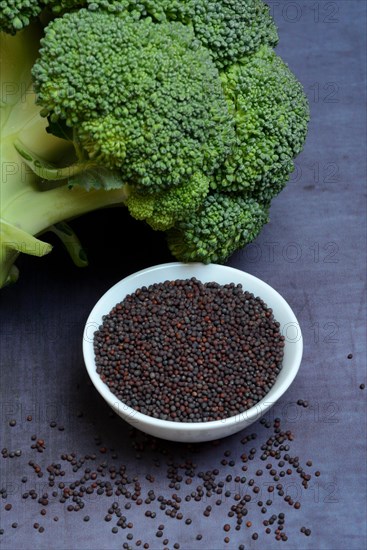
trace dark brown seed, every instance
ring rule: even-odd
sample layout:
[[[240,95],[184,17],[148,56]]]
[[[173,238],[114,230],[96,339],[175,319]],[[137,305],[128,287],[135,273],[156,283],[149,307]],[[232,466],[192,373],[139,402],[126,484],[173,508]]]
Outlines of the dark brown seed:
[[[223,527],[224,531],[228,532],[230,530],[230,526],[229,524],[225,524]]]
[[[4,506],[4,507],[6,511],[10,511],[12,508],[12,504],[8,503]]]
[[[284,337],[280,335],[279,324],[274,321],[271,310],[258,298],[242,290],[239,285],[230,284],[221,286],[215,283],[201,283],[194,279],[176,281],[168,281],[139,289],[115,306],[104,318],[103,323],[94,338],[97,372],[119,399],[145,414],[167,420],[195,422],[215,420],[232,416],[247,409],[264,397],[274,383],[281,368],[284,346]],[[209,360],[212,366],[206,387],[222,384],[221,400],[223,404],[219,406],[209,398],[202,399],[203,392],[196,384],[202,385],[201,379],[196,376],[195,363],[204,363]],[[249,392],[245,396],[242,385],[235,382],[243,377],[243,351],[250,353],[256,343],[257,347],[253,360],[254,366],[248,366]],[[226,364],[225,379],[223,384],[223,370],[212,359],[211,347],[217,348],[219,343],[221,351],[221,362]],[[145,351],[146,347],[145,333],[140,327],[147,327],[156,345],[149,353],[148,361]],[[167,385],[175,396],[175,402],[168,405],[162,397],[161,387],[162,383]],[[191,392],[178,391],[177,374]],[[167,345],[173,350],[171,360],[166,359]],[[147,392],[140,389],[150,385],[149,403],[146,399]],[[184,364],[180,359],[183,355],[193,359]],[[256,322],[256,337],[252,336],[251,326]],[[137,322],[130,327],[132,310]],[[179,364],[180,373],[174,373],[174,364]],[[235,466],[235,460],[229,460],[228,466]],[[198,346],[199,335],[205,345]],[[258,331],[263,343],[258,344]],[[166,379],[162,379],[162,364],[165,368],[163,372]],[[224,322],[220,314],[227,313]],[[198,320],[191,322],[194,313]],[[162,334],[167,335],[163,345]],[[243,328],[248,327],[249,337]],[[222,464],[227,465],[227,460],[223,459]],[[180,483],[172,481],[175,487]],[[226,458],[231,453],[225,452]],[[134,369],[128,367],[133,363]],[[234,347],[227,344],[233,342]]]

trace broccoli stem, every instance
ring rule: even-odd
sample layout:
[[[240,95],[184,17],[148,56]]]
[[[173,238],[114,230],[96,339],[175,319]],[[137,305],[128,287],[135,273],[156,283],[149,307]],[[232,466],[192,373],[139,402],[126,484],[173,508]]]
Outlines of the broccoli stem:
[[[98,166],[95,162],[91,161],[77,162],[69,166],[60,168],[54,166],[50,163],[46,162],[39,156],[35,154],[32,150],[27,147],[18,139],[14,141],[14,146],[28,167],[38,176],[42,179],[50,181],[58,181],[75,176]]]
[[[12,220],[17,220],[18,227],[24,231],[33,235],[37,235],[47,230],[47,228],[62,221],[69,220],[94,210],[113,205],[123,205],[127,197],[125,188],[110,191],[102,190],[95,190],[87,191],[82,188],[74,187],[70,189],[67,185],[45,191],[39,191],[32,189],[26,190],[18,195],[12,202],[4,212],[4,218],[12,224]]]
[[[46,191],[40,191],[29,187],[18,193],[4,210],[0,219],[1,238],[0,245],[0,288],[6,284],[13,264],[17,257],[19,252],[40,256],[52,250],[50,245],[33,237],[41,234],[60,222],[74,218],[91,211],[105,207],[117,205],[124,205],[127,195],[126,188],[108,191],[104,190],[93,190],[89,191],[75,187],[70,189],[65,185],[60,187]]]
[[[88,261],[87,256],[78,237],[72,229],[66,222],[60,222],[47,229],[53,233],[61,240],[70,256],[74,264],[78,267],[84,267],[88,266]]]

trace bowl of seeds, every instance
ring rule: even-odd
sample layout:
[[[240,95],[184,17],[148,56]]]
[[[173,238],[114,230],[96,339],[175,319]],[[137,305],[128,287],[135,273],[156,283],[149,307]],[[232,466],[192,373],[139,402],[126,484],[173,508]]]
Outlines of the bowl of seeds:
[[[109,289],[99,300],[88,317],[83,334],[83,352],[87,371],[96,389],[119,416],[135,427],[156,437],[179,442],[197,442],[219,439],[240,431],[262,417],[287,390],[297,374],[302,358],[303,344],[300,326],[291,308],[281,295],[265,282],[243,271],[223,265],[173,262],[154,266],[128,276]]]

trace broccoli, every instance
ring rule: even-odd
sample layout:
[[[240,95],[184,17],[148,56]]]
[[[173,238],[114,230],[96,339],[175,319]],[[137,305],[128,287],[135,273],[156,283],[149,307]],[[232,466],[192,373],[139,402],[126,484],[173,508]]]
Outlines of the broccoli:
[[[75,234],[65,222],[90,210],[118,204],[125,207],[134,218],[145,221],[155,230],[166,231],[168,245],[173,255],[182,261],[225,262],[229,255],[255,238],[267,221],[271,199],[281,191],[293,169],[294,157],[303,149],[309,116],[308,105],[301,85],[284,62],[272,51],[279,38],[266,4],[258,0],[46,0],[30,2],[0,1],[0,27],[2,31],[2,127],[1,154],[4,176],[1,191],[0,287],[17,278],[14,262],[20,252],[40,255],[50,252],[51,246],[37,238],[48,230],[59,236],[77,265],[87,265],[84,253]],[[42,24],[34,22],[38,15]]]

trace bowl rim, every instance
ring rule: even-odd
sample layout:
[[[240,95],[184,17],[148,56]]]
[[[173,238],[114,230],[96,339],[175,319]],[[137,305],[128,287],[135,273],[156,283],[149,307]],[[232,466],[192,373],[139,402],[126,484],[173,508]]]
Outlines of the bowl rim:
[[[242,422],[251,423],[262,416],[287,390],[295,379],[301,363],[303,352],[303,338],[300,325],[291,307],[280,293],[263,280],[240,269],[219,264],[204,264],[196,262],[189,263],[177,262],[168,262],[142,269],[125,277],[113,285],[101,296],[92,309],[85,324],[83,332],[83,345],[82,343],[84,361],[88,374],[95,388],[111,407],[118,413],[131,420],[134,425],[140,424],[154,428],[183,432],[188,431],[194,433],[206,430],[211,431],[228,424],[228,426]],[[179,266],[192,267],[197,266],[223,269],[229,273],[240,274],[274,294],[287,312],[290,322],[298,325],[299,337],[295,343],[296,347],[292,368],[286,378],[278,388],[272,387],[262,399],[250,408],[233,416],[218,420],[203,422],[186,422],[167,420],[152,417],[136,410],[117,398],[99,376],[96,369],[93,346],[93,338],[86,336],[89,325],[96,327],[96,314],[108,297],[114,293],[117,288],[123,284],[131,282],[138,276]],[[266,402],[267,396],[272,391],[271,401]],[[98,315],[98,327],[102,322],[101,316]],[[192,275],[200,281],[200,276]],[[168,277],[164,280],[176,280]],[[136,289],[145,285],[141,283]],[[123,300],[127,293],[120,299]],[[110,312],[106,311],[105,316]],[[232,282],[236,283],[235,278]]]

